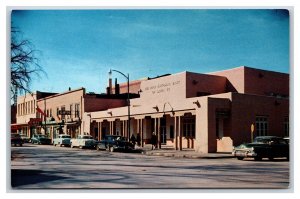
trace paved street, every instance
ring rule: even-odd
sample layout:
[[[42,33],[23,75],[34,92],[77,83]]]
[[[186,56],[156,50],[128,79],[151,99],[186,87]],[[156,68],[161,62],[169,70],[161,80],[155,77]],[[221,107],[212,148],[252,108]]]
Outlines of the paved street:
[[[24,147],[11,147],[12,155],[11,165],[12,173],[12,185],[13,189],[29,189],[36,188],[40,189],[57,188],[96,188],[100,189],[107,188],[287,188],[289,185],[289,162],[282,159],[271,161],[255,161],[248,159],[241,161],[234,159],[196,159],[180,158],[157,156],[149,156],[138,153],[125,153],[90,150],[88,149],[73,149],[65,147],[60,147],[37,145],[25,144]]]

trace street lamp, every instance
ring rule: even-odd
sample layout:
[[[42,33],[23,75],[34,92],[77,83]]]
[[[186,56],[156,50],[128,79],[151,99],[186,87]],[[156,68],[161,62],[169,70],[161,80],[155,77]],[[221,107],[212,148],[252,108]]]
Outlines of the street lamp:
[[[116,72],[124,76],[127,80],[127,97],[128,113],[128,119],[127,123],[128,135],[128,141],[130,138],[130,102],[129,87],[129,74],[128,72],[127,76],[123,73],[117,70],[110,69],[109,74],[110,78],[112,74],[112,71]]]

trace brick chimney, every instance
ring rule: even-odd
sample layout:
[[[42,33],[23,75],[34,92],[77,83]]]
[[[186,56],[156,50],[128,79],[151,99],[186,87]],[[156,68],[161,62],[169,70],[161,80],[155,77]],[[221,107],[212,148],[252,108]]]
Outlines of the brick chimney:
[[[117,78],[115,78],[115,93],[116,95],[120,94],[120,88],[118,83],[117,82]]]

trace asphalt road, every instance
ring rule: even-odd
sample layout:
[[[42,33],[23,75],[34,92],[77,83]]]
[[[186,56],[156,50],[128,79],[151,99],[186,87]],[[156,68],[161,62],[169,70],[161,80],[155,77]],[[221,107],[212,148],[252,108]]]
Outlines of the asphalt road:
[[[289,162],[283,159],[271,161],[253,161],[252,159],[241,161],[234,159],[193,159],[155,156],[151,156],[135,153],[127,153],[100,151],[85,149],[73,149],[66,147],[60,147],[26,144],[22,147],[11,147],[11,184],[13,190],[34,189],[103,189],[118,188],[133,189],[195,188],[199,189],[204,188],[255,188],[259,189],[266,188],[288,188],[289,184]]]

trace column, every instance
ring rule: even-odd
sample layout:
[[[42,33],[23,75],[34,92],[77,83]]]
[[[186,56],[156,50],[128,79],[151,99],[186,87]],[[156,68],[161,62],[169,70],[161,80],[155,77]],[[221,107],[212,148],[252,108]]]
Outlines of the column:
[[[109,135],[112,135],[112,121],[109,121],[110,125]]]
[[[181,116],[179,116],[178,119],[178,125],[179,139],[179,150],[182,150],[182,138],[181,123]]]
[[[140,119],[137,119],[137,132],[136,133],[138,134],[140,130]]]
[[[102,122],[98,122],[98,140],[99,142],[102,138]]]
[[[143,123],[144,119],[141,119],[141,146],[144,147],[143,137],[144,131],[143,133],[144,125],[144,121]]]
[[[122,136],[125,137],[125,131],[124,126],[125,128],[124,120],[122,120]]]
[[[174,116],[174,132],[175,146],[175,150],[178,150],[178,142],[177,135],[178,137],[177,128],[177,116]]]
[[[160,125],[160,118],[157,118],[158,122],[158,137],[157,135],[158,139],[158,148],[161,149],[161,141],[160,137],[161,139]]]

